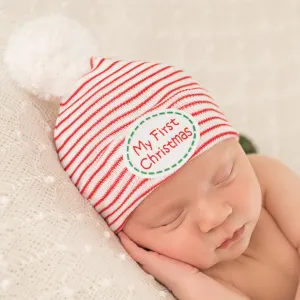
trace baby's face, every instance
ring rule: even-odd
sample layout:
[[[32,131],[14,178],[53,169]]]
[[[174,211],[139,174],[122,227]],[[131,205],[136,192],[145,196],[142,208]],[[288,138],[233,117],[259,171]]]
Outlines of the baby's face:
[[[123,230],[134,242],[140,246],[181,261],[185,262],[202,270],[206,269],[221,261],[234,259],[241,255],[247,248],[254,228],[258,220],[261,209],[261,190],[257,179],[247,157],[237,141],[233,139],[227,139],[187,163],[164,182],[143,201],[130,216],[123,229]],[[241,228],[243,225],[245,229],[243,235],[240,240],[233,243],[222,243],[227,239],[231,237],[237,229]]]

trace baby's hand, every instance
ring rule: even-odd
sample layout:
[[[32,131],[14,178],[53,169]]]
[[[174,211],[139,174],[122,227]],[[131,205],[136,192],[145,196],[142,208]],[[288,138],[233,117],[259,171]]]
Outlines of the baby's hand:
[[[137,261],[144,271],[154,276],[157,280],[168,288],[176,296],[181,293],[182,288],[184,288],[185,283],[193,277],[194,277],[201,272],[198,269],[188,264],[182,262],[159,254],[155,252],[145,250],[136,245],[125,233],[121,232],[120,231],[119,235],[122,244],[127,251],[135,261]]]
[[[138,262],[143,269],[148,273],[152,275],[160,282],[164,285],[180,300],[197,300],[201,299],[212,300],[218,299],[227,300],[250,300],[249,298],[244,296],[240,292],[229,289],[201,272],[196,268],[188,264],[182,262],[159,254],[155,252],[145,250],[137,246],[125,233],[122,232],[118,234],[124,247],[134,260]]]

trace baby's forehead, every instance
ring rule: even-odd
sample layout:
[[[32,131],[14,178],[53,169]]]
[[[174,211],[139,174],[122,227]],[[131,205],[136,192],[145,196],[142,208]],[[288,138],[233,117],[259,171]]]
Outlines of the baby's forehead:
[[[237,154],[235,150],[229,148],[224,145],[220,145],[219,147],[213,148],[202,154],[193,158],[189,161],[181,168],[169,177],[167,181],[169,183],[174,180],[179,180],[187,181],[183,179],[187,178],[186,177],[190,178],[192,176],[197,176],[198,179],[205,178],[210,176],[214,173],[218,171],[228,167],[235,159]]]

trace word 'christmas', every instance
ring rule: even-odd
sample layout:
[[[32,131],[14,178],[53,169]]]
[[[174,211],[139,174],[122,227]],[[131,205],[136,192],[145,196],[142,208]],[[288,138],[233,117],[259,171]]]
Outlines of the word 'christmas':
[[[141,156],[140,161],[140,166],[145,170],[149,170],[152,166],[156,164],[164,157],[168,155],[171,155],[172,149],[176,149],[183,142],[192,136],[192,131],[187,127],[181,128],[179,127],[184,127],[175,119],[177,118],[173,118],[162,127],[153,129],[149,133],[149,138],[144,141],[138,140],[136,145],[133,146],[133,149],[136,155],[139,157]]]

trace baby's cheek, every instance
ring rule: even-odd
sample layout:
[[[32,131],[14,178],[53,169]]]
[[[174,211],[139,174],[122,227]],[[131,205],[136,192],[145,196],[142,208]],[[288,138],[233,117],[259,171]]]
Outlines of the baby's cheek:
[[[166,247],[162,251],[166,252],[163,254],[175,259],[182,261],[191,265],[199,269],[203,270],[208,268],[215,264],[215,257],[213,249],[204,243],[204,241],[199,236],[191,234],[191,232],[184,234],[183,229],[180,233],[179,230],[172,238],[172,242],[168,243]]]
[[[157,250],[163,254],[171,257],[177,259],[181,259],[187,256],[188,250],[187,252],[187,248],[191,247],[190,241],[189,240],[186,236],[182,235],[181,231],[179,230],[174,230],[173,232],[167,233],[159,238],[159,241],[157,245]]]
[[[259,186],[254,182],[250,180],[246,181],[240,182],[239,186],[237,186],[235,191],[234,191],[236,194],[235,203],[240,213],[251,218],[255,218],[256,216],[259,212],[261,208],[261,195]]]

